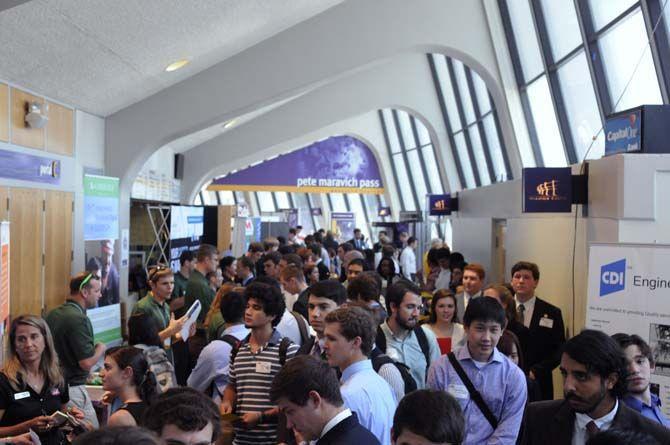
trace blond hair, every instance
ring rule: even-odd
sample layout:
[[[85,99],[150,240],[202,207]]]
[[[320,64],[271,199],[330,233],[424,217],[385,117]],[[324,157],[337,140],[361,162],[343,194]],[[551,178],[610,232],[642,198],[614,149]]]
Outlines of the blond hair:
[[[23,389],[22,384],[25,385],[26,370],[17,353],[16,346],[16,331],[18,327],[22,325],[37,328],[41,333],[44,339],[45,347],[40,360],[39,370],[52,386],[59,387],[63,386],[64,382],[63,376],[60,370],[58,356],[55,349],[52,336],[49,327],[42,318],[29,314],[27,315],[21,315],[14,319],[11,325],[9,335],[10,342],[9,355],[8,359],[2,369],[2,373],[7,377],[12,387],[18,391]]]

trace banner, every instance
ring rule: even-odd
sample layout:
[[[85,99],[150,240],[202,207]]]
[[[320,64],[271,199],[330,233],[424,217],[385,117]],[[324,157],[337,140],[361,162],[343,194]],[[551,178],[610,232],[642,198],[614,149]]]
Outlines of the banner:
[[[355,226],[355,214],[350,212],[335,212],[331,214],[331,226],[336,238],[339,238],[343,242],[353,239]]]
[[[539,167],[537,168],[524,168],[522,180],[523,206],[523,213],[529,213],[559,212],[570,213],[572,210],[572,175],[570,167],[550,168]]]
[[[639,335],[649,343],[657,366],[651,375],[652,391],[660,397],[665,415],[670,417],[670,270],[667,265],[670,264],[670,246],[606,245],[592,245],[590,249],[586,322],[587,327],[600,330],[610,335],[620,332]]]
[[[60,178],[61,164],[59,160],[18,152],[7,150],[0,150],[0,177],[28,181],[57,185],[60,184]]]
[[[120,346],[123,340],[122,336],[121,325],[120,304],[113,304],[103,307],[93,308],[87,310],[86,315],[90,319],[94,335],[94,343],[105,343],[108,348],[114,346]]]
[[[336,136],[310,145],[306,147],[216,179],[208,186],[208,190],[259,191],[279,191],[309,193],[354,193],[383,194],[383,186],[379,169],[374,153],[362,142],[350,136]]]
[[[450,194],[433,194],[428,196],[429,206],[428,204],[429,211],[429,215],[434,216],[442,216],[451,214],[451,198]]]
[[[119,235],[119,178],[90,175],[84,175],[84,238],[86,241],[93,240],[116,240]]]

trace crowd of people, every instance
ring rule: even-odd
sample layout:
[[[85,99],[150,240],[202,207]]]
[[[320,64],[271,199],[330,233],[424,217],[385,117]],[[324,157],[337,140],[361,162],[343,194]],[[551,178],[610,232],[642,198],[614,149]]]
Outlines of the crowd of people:
[[[438,239],[433,241],[423,258],[416,258],[417,239],[403,232],[394,240],[382,231],[373,245],[357,229],[352,240],[339,244],[331,233],[320,231],[304,237],[298,227],[282,237],[251,243],[243,256],[235,259],[204,243],[196,252],[182,252],[178,273],[159,263],[148,270],[148,293],[137,302],[128,320],[127,345],[107,349],[103,343],[96,343],[86,310],[96,306],[101,294],[101,279],[93,272],[82,272],[71,279],[67,300],[44,318],[26,314],[13,319],[9,331],[10,350],[0,376],[0,443],[148,444],[346,444],[371,445],[448,443],[453,444],[670,444],[670,424],[649,384],[654,361],[650,346],[639,336],[585,330],[567,340],[561,310],[535,294],[541,275],[537,264],[521,260],[512,266],[510,283],[487,283],[485,267],[467,260]],[[92,370],[101,362],[100,376],[105,394],[102,401],[93,401],[85,387]],[[556,399],[551,374],[558,367],[563,379],[563,397]],[[189,309],[197,300],[202,308],[196,323],[187,327]]]

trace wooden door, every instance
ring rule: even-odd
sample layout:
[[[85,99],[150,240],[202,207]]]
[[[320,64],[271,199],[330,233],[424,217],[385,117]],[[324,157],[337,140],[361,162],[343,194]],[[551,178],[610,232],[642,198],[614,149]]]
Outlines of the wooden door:
[[[61,304],[65,299],[68,293],[68,285],[71,275],[72,253],[73,193],[53,191],[47,190],[46,194],[44,240],[45,269],[44,278],[44,305],[47,312]]]

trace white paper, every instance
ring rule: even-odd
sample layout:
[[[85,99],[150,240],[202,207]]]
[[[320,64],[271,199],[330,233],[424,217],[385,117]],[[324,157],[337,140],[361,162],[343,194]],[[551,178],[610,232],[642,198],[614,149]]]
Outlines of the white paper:
[[[196,300],[193,304],[188,310],[186,314],[188,318],[181,330],[181,336],[184,342],[189,338],[189,332],[192,324],[196,322],[199,314],[200,314],[202,308],[199,300]]]

